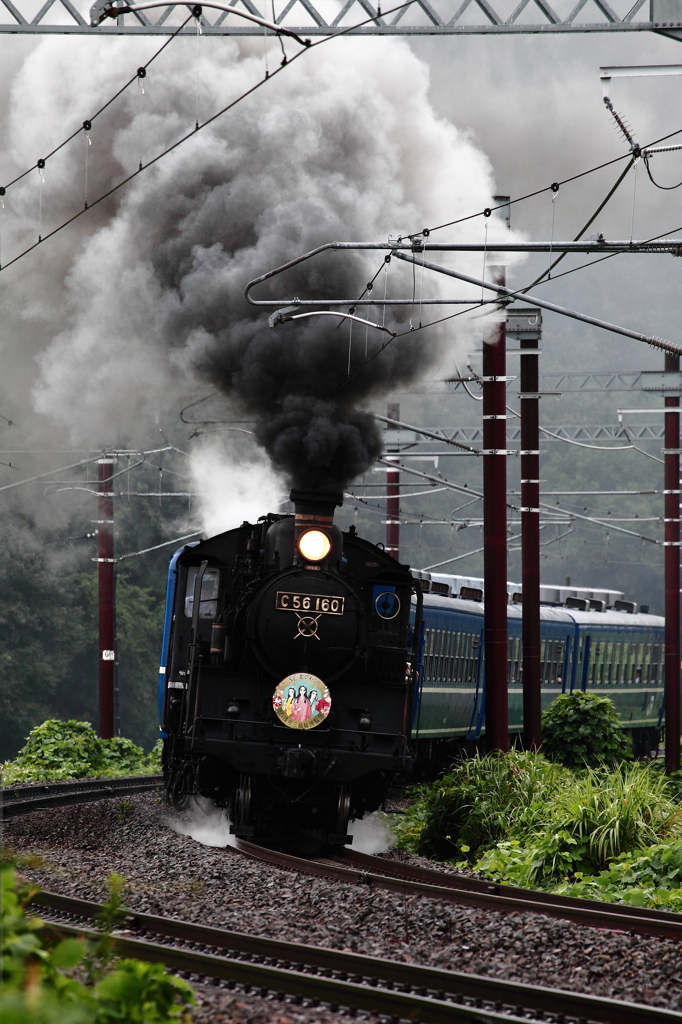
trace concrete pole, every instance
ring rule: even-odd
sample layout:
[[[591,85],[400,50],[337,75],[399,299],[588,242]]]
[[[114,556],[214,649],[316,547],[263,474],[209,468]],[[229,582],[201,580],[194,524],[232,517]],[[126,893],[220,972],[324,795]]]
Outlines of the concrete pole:
[[[115,736],[115,580],[113,494],[111,480],[115,458],[106,456],[98,461],[98,560],[99,626],[99,666],[98,679],[99,701],[99,736],[106,739]]]
[[[387,494],[386,551],[399,561],[400,554],[400,472],[397,467],[388,469],[386,474],[387,486]],[[388,418],[395,420],[400,420],[400,406],[396,402],[388,405],[387,414]],[[398,462],[397,457],[394,461],[389,454],[388,461]],[[399,449],[386,449],[390,452]]]
[[[680,456],[680,400],[677,396],[665,398],[664,505],[665,630],[665,752],[666,770],[668,774],[680,768]],[[680,356],[665,354],[665,373],[680,373]]]
[[[538,749],[541,743],[541,660],[540,609],[540,556],[539,403],[538,344],[541,330],[537,326],[536,337],[520,337],[520,347],[531,351],[520,356],[521,466],[522,591],[523,705],[524,747],[529,750]],[[539,309],[534,311],[536,322],[541,322]]]
[[[483,379],[483,480],[484,596],[485,713],[486,749],[506,751],[508,746],[507,595],[506,436],[506,313],[503,309],[499,322],[493,325],[483,345],[482,359]],[[506,278],[504,267],[489,267],[489,277],[493,283],[504,286]]]

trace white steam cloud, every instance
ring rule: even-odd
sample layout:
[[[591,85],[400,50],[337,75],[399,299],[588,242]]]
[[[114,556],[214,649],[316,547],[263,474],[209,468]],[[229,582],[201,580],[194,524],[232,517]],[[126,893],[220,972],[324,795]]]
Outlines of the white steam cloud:
[[[230,834],[230,824],[226,813],[205,797],[196,797],[193,802],[193,806],[182,813],[174,813],[166,815],[163,819],[163,823],[180,835],[189,836],[202,845],[210,847],[222,848],[235,845],[235,837]]]
[[[199,510],[204,531],[210,536],[239,526],[244,520],[254,522],[266,511],[274,511],[287,496],[280,480],[263,454],[257,452],[248,459],[239,460],[231,456],[229,448],[212,440],[194,453],[190,466],[193,489],[199,496]]]

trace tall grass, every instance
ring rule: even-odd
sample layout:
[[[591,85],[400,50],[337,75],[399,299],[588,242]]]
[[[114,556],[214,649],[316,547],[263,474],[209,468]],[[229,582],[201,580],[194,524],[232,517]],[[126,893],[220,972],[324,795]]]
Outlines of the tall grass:
[[[591,769],[573,777],[572,784],[559,791],[555,804],[544,825],[556,832],[567,832],[577,844],[585,847],[585,856],[594,870],[602,869],[622,852],[640,850],[670,836],[682,836],[682,809],[669,797],[664,778],[642,766],[623,763],[610,771],[603,769]]]
[[[397,827],[399,846],[438,859],[450,859],[489,848],[508,835],[511,826],[524,832],[531,828],[545,805],[570,777],[568,770],[534,753],[513,750],[506,754],[497,752],[482,756],[478,754],[457,766],[437,781],[417,791],[415,801]]]
[[[539,754],[515,752],[473,757],[430,786],[423,789],[399,826],[399,846],[443,860],[466,860],[494,878],[518,884],[551,886],[561,881],[599,872],[624,853],[636,854],[662,841],[682,839],[682,808],[674,799],[664,777],[654,769],[628,762],[614,767],[573,771],[548,761]]]

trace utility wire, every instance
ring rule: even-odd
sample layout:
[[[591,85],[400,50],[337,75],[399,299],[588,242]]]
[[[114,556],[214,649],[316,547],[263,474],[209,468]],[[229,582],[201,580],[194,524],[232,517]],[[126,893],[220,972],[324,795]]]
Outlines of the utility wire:
[[[85,213],[110,197],[146,170],[154,165],[174,151],[199,132],[217,120],[293,64],[298,59],[315,48],[349,33],[377,20],[376,15],[333,33],[303,48],[291,58],[284,59],[278,68],[268,74],[209,118],[194,127],[174,143],[139,167],[88,205],[38,240],[0,267],[0,271],[5,270],[23,258],[44,242],[60,232],[78,219]],[[409,7],[416,0],[408,0],[383,13],[383,17]]]
[[[146,76],[146,71],[153,62],[184,28],[192,17],[196,16],[192,11],[187,18],[140,69],[108,100],[89,118],[85,120],[81,126],[54,148],[43,158],[17,176],[6,185],[0,188],[0,196],[4,196],[7,190],[38,167],[42,169],[47,161],[83,131],[90,131],[92,124],[101,114],[135,82]]]
[[[488,217],[494,212],[511,207],[511,206],[550,191],[556,192],[559,187],[571,183],[600,170],[618,163],[625,159],[631,158],[631,153],[626,153],[581,172],[533,191],[492,208],[487,208],[436,226],[425,228],[412,232],[406,232],[399,236],[399,241],[403,238],[427,237],[433,232],[483,216]],[[682,127],[640,148],[648,149],[682,133]]]
[[[606,196],[589,219],[574,238],[574,241],[579,241],[590,226],[608,203],[627,175],[634,164],[634,158],[628,164]],[[554,268],[564,259],[567,253],[565,252],[557,257],[543,273],[526,287],[522,292],[530,291],[530,289],[543,282],[545,278],[549,276]]]

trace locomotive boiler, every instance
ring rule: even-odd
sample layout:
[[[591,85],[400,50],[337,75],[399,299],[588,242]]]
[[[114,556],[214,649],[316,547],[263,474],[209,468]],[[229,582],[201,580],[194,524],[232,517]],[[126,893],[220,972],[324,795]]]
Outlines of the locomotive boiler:
[[[412,647],[421,630],[411,606],[415,585],[411,572],[379,547],[358,537],[353,527],[344,533],[333,521],[335,507],[343,502],[340,495],[292,491],[295,515],[270,515],[183,549],[174,556],[170,566],[159,693],[166,791],[171,805],[180,810],[198,793],[227,808],[235,835],[318,849],[349,842],[348,821],[380,807],[394,774],[411,771],[412,753],[409,743],[416,686],[417,660]],[[421,591],[415,599],[421,608]]]

